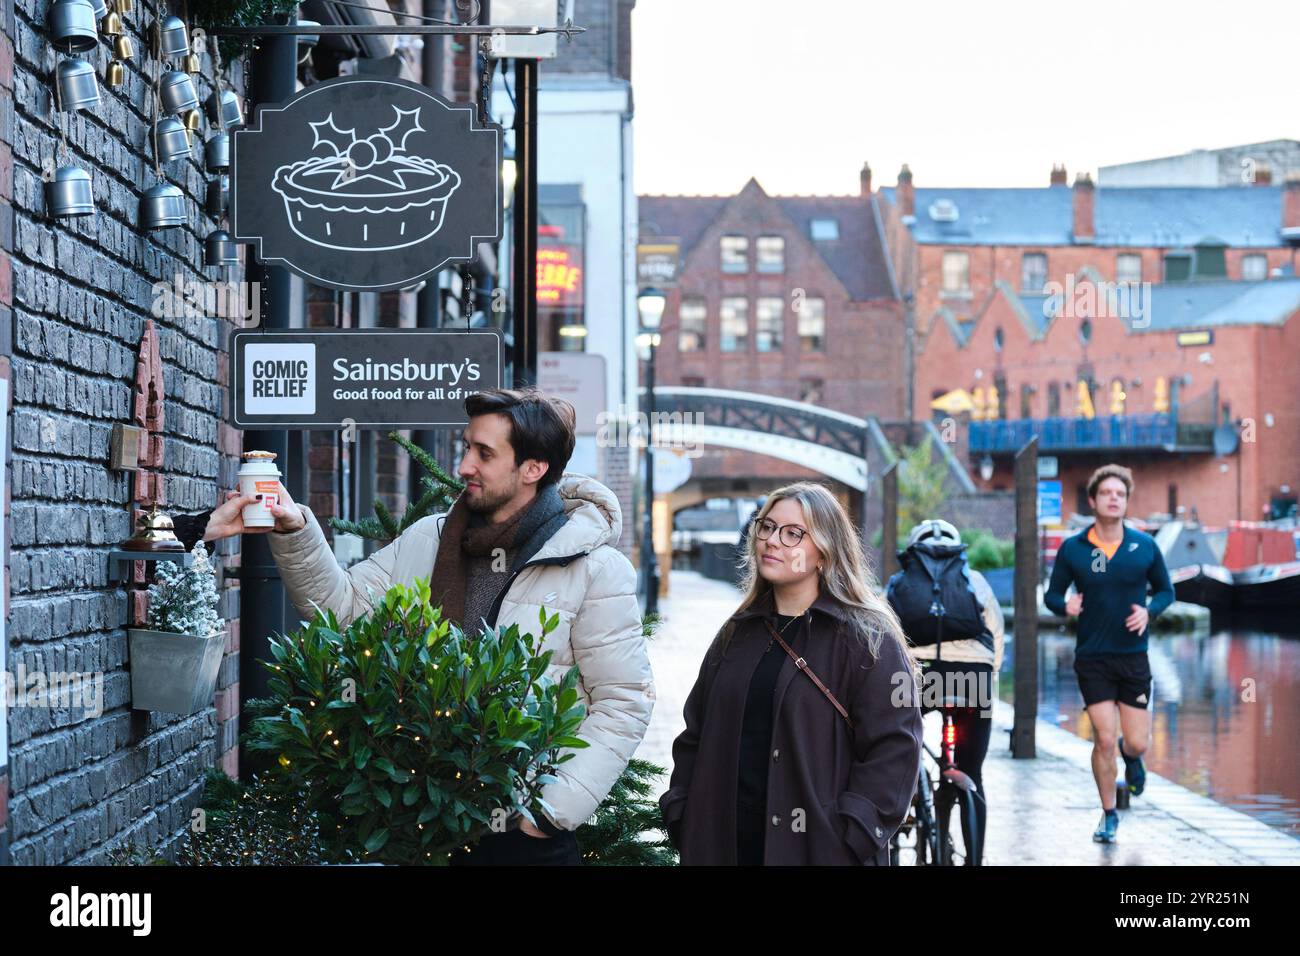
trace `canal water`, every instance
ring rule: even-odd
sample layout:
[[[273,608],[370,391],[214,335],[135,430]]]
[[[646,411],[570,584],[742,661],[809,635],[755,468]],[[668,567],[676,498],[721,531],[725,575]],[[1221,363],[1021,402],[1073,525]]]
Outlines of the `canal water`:
[[[1145,764],[1153,772],[1300,838],[1300,752],[1295,742],[1300,726],[1300,636],[1237,626],[1212,631],[1152,636],[1148,646],[1154,686],[1153,733]],[[1044,630],[1039,633],[1039,716],[1090,741],[1091,730],[1073,668],[1075,639],[1073,634]],[[1007,702],[1012,702],[1014,644],[1009,633],[998,695]]]

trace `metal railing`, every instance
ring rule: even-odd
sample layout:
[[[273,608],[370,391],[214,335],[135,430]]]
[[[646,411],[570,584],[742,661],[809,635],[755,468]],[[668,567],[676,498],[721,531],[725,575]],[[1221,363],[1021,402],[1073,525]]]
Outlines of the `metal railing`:
[[[1033,436],[1038,436],[1040,450],[1047,451],[1132,449],[1195,450],[1202,447],[1209,451],[1212,430],[1196,423],[1179,424],[1175,416],[1164,413],[1139,415],[1107,416],[1092,418],[1058,418],[982,421],[970,422],[969,447],[971,453],[1015,452]]]

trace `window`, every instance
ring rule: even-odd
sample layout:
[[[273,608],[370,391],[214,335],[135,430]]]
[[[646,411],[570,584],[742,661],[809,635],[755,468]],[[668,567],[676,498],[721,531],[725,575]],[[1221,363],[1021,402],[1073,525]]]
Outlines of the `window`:
[[[1245,255],[1241,260],[1242,270],[1241,280],[1248,281],[1261,281],[1267,278],[1268,272],[1266,256],[1258,254]]]
[[[988,417],[1005,420],[1007,416],[1008,388],[1005,376],[1001,373],[997,373],[994,377],[994,383],[989,396],[989,402]]]
[[[942,268],[942,291],[946,294],[966,294],[970,292],[969,277],[969,256],[967,252],[947,251],[943,253]]]
[[[1020,418],[1025,419],[1029,419],[1033,418],[1032,409],[1032,398],[1035,390],[1034,386],[1027,384],[1021,385],[1020,396]]]
[[[761,352],[781,351],[782,346],[782,330],[784,315],[784,300],[779,297],[766,297],[757,299],[756,308],[756,349]]]
[[[721,259],[721,271],[725,273],[745,273],[749,270],[748,259],[748,238],[741,236],[723,236],[720,241]]]
[[[748,349],[748,301],[744,298],[725,298],[721,300],[720,315],[720,349],[725,352],[742,352]]]
[[[1186,281],[1191,276],[1191,254],[1186,252],[1167,252],[1164,257],[1164,278],[1166,282]]]
[[[1129,253],[1117,255],[1116,268],[1116,282],[1121,283],[1140,283],[1142,274],[1142,261],[1140,255]]]
[[[1004,345],[1004,330],[999,326],[994,332],[993,345],[996,352],[1002,352]]]
[[[766,274],[777,274],[785,272],[784,253],[784,238],[780,236],[761,236],[757,239],[756,248],[757,257],[756,266],[758,272]]]
[[[834,241],[840,238],[838,223],[836,219],[822,218],[811,219],[810,226],[810,236],[813,241]]]
[[[706,336],[707,322],[707,305],[703,300],[697,299],[682,300],[679,313],[678,351],[683,352],[697,352],[705,350],[707,342]]]
[[[800,386],[799,401],[816,405],[823,401],[825,384],[823,379],[818,378],[801,379]]]
[[[700,376],[682,376],[681,381],[681,386],[688,387],[700,388],[705,387],[705,379]]]
[[[1025,253],[1022,258],[1022,292],[1037,294],[1042,292],[1046,284],[1047,278],[1047,259],[1044,253]]]
[[[1195,248],[1195,267],[1194,274],[1196,278],[1221,278],[1226,277],[1225,247],[1221,245],[1202,245]]]
[[[1090,319],[1084,318],[1080,324],[1078,336],[1080,343],[1086,346],[1090,342],[1092,334],[1092,325]]]
[[[821,298],[805,298],[801,303],[798,314],[798,331],[801,352],[821,352],[825,350],[826,317],[825,300]]]
[[[1048,383],[1047,406],[1047,417],[1052,418],[1060,416],[1060,385],[1055,381]]]

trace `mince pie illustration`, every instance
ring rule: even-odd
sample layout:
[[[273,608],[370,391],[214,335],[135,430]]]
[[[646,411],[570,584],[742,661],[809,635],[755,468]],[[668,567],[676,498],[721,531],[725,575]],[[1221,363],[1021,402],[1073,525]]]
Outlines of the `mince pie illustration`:
[[[302,239],[319,246],[340,250],[379,251],[409,246],[434,236],[442,226],[447,203],[462,181],[455,169],[431,158],[407,154],[406,142],[411,133],[425,130],[419,123],[420,108],[405,110],[392,106],[397,115],[395,121],[362,138],[355,129],[341,130],[335,124],[332,112],[324,121],[309,123],[314,135],[313,150],[325,144],[333,155],[314,156],[277,168],[271,188],[282,197],[290,226]]]

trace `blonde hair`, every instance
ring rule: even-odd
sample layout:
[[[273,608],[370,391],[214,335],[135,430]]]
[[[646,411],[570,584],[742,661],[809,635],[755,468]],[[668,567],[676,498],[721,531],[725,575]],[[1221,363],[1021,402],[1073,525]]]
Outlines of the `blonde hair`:
[[[764,519],[779,501],[792,498],[800,505],[810,537],[823,557],[822,588],[847,609],[855,637],[867,645],[873,658],[878,658],[882,641],[895,640],[906,661],[910,659],[902,627],[893,609],[876,591],[876,578],[863,560],[861,543],[845,511],[833,494],[823,485],[807,481],[793,483],[770,492],[754,523]],[[745,595],[736,613],[742,613],[771,591],[772,586],[759,575],[758,541],[755,527],[750,532],[740,565],[744,575],[742,585]]]

